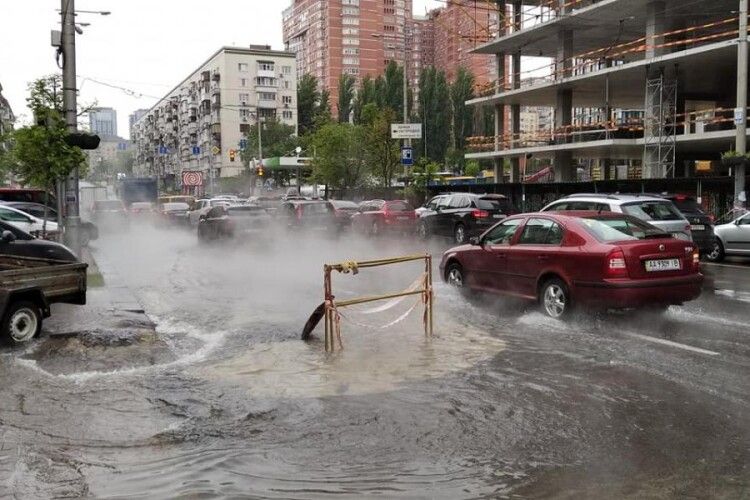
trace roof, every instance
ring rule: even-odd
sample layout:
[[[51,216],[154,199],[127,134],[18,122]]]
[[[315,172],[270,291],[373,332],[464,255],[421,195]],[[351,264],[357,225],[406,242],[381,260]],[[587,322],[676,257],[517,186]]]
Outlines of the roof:
[[[600,194],[596,193],[582,193],[565,196],[556,201],[566,200],[595,201],[608,200],[606,201],[624,203],[636,201],[666,201],[663,197],[653,195],[648,193],[640,194],[614,194],[604,193]]]

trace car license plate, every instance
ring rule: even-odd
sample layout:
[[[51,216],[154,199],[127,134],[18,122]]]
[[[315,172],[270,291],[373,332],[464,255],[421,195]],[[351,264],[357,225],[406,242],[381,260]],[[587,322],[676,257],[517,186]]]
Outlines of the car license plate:
[[[692,231],[701,231],[705,230],[705,225],[692,225],[690,226]]]
[[[662,260],[649,260],[645,262],[646,271],[650,272],[659,271],[680,270],[681,268],[679,259],[664,259]]]

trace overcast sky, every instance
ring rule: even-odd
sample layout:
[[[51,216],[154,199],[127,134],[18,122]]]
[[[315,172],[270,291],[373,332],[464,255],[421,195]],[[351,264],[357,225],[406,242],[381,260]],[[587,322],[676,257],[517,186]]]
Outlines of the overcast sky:
[[[135,109],[149,107],[193,70],[220,46],[229,45],[270,44],[273,48],[282,49],[281,12],[292,0],[76,0],[76,10],[112,11],[112,15],[78,14],[78,22],[89,23],[82,36],[77,36],[77,69],[80,92],[79,103],[97,102],[99,106],[114,107],[118,114],[118,134],[128,137],[128,115]],[[0,81],[4,94],[23,124],[30,119],[25,103],[28,81],[57,71],[53,49],[50,45],[50,29],[59,29],[60,0],[0,0]],[[444,4],[439,0],[413,0],[415,13],[424,14],[426,10]],[[135,95],[94,82],[90,79],[126,88]]]

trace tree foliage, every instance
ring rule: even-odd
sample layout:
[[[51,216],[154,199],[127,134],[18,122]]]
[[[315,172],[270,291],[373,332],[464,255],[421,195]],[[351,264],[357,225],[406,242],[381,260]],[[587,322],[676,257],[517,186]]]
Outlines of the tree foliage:
[[[400,163],[400,150],[397,142],[391,139],[390,125],[396,121],[395,111],[388,107],[378,110],[373,103],[367,105],[363,111],[363,121],[365,145],[368,161],[374,176],[380,180],[385,187],[390,187],[396,170]]]
[[[320,127],[311,137],[311,145],[315,152],[312,162],[313,173],[312,178],[314,182],[322,183],[342,191],[359,186],[365,181],[366,169],[365,158],[361,147],[362,135],[362,128],[352,124],[330,122]]]
[[[317,107],[320,99],[320,94],[317,87],[318,85],[317,79],[311,74],[304,74],[298,84],[297,95],[298,127],[300,135],[305,135],[313,130],[313,125],[316,114]]]
[[[471,160],[466,163],[464,169],[464,175],[470,177],[478,177],[482,170],[480,164],[475,160]]]
[[[418,108],[420,118],[423,124],[423,139],[420,143],[419,151],[425,151],[428,159],[441,162],[445,159],[446,153],[450,140],[451,113],[449,104],[449,89],[444,72],[437,70],[433,67],[428,67],[422,71],[420,78],[420,92]]]
[[[452,113],[453,139],[453,147],[463,154],[465,149],[466,137],[472,134],[473,126],[473,112],[472,108],[466,105],[466,102],[474,97],[474,77],[472,73],[468,71],[463,67],[459,67],[456,78],[451,86],[450,91]]]
[[[265,158],[285,156],[291,155],[299,144],[299,139],[294,135],[295,131],[294,127],[283,123],[276,119],[267,119],[263,124],[261,139],[262,153]],[[241,153],[241,158],[245,167],[248,168],[250,160],[259,156],[258,139],[258,124],[253,124],[246,135],[247,143],[247,147]]]
[[[346,73],[342,73],[338,85],[338,121],[341,123],[345,123],[349,122],[350,114],[352,111],[353,103],[355,96],[355,81],[354,77]]]

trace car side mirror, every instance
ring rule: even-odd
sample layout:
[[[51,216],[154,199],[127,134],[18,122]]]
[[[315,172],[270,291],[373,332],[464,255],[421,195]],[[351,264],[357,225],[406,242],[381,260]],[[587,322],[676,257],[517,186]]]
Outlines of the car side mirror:
[[[0,240],[4,243],[10,243],[16,240],[16,238],[15,234],[8,230],[4,230],[1,235]]]
[[[471,237],[469,240],[470,245],[476,246],[481,245],[481,242],[480,237]]]

